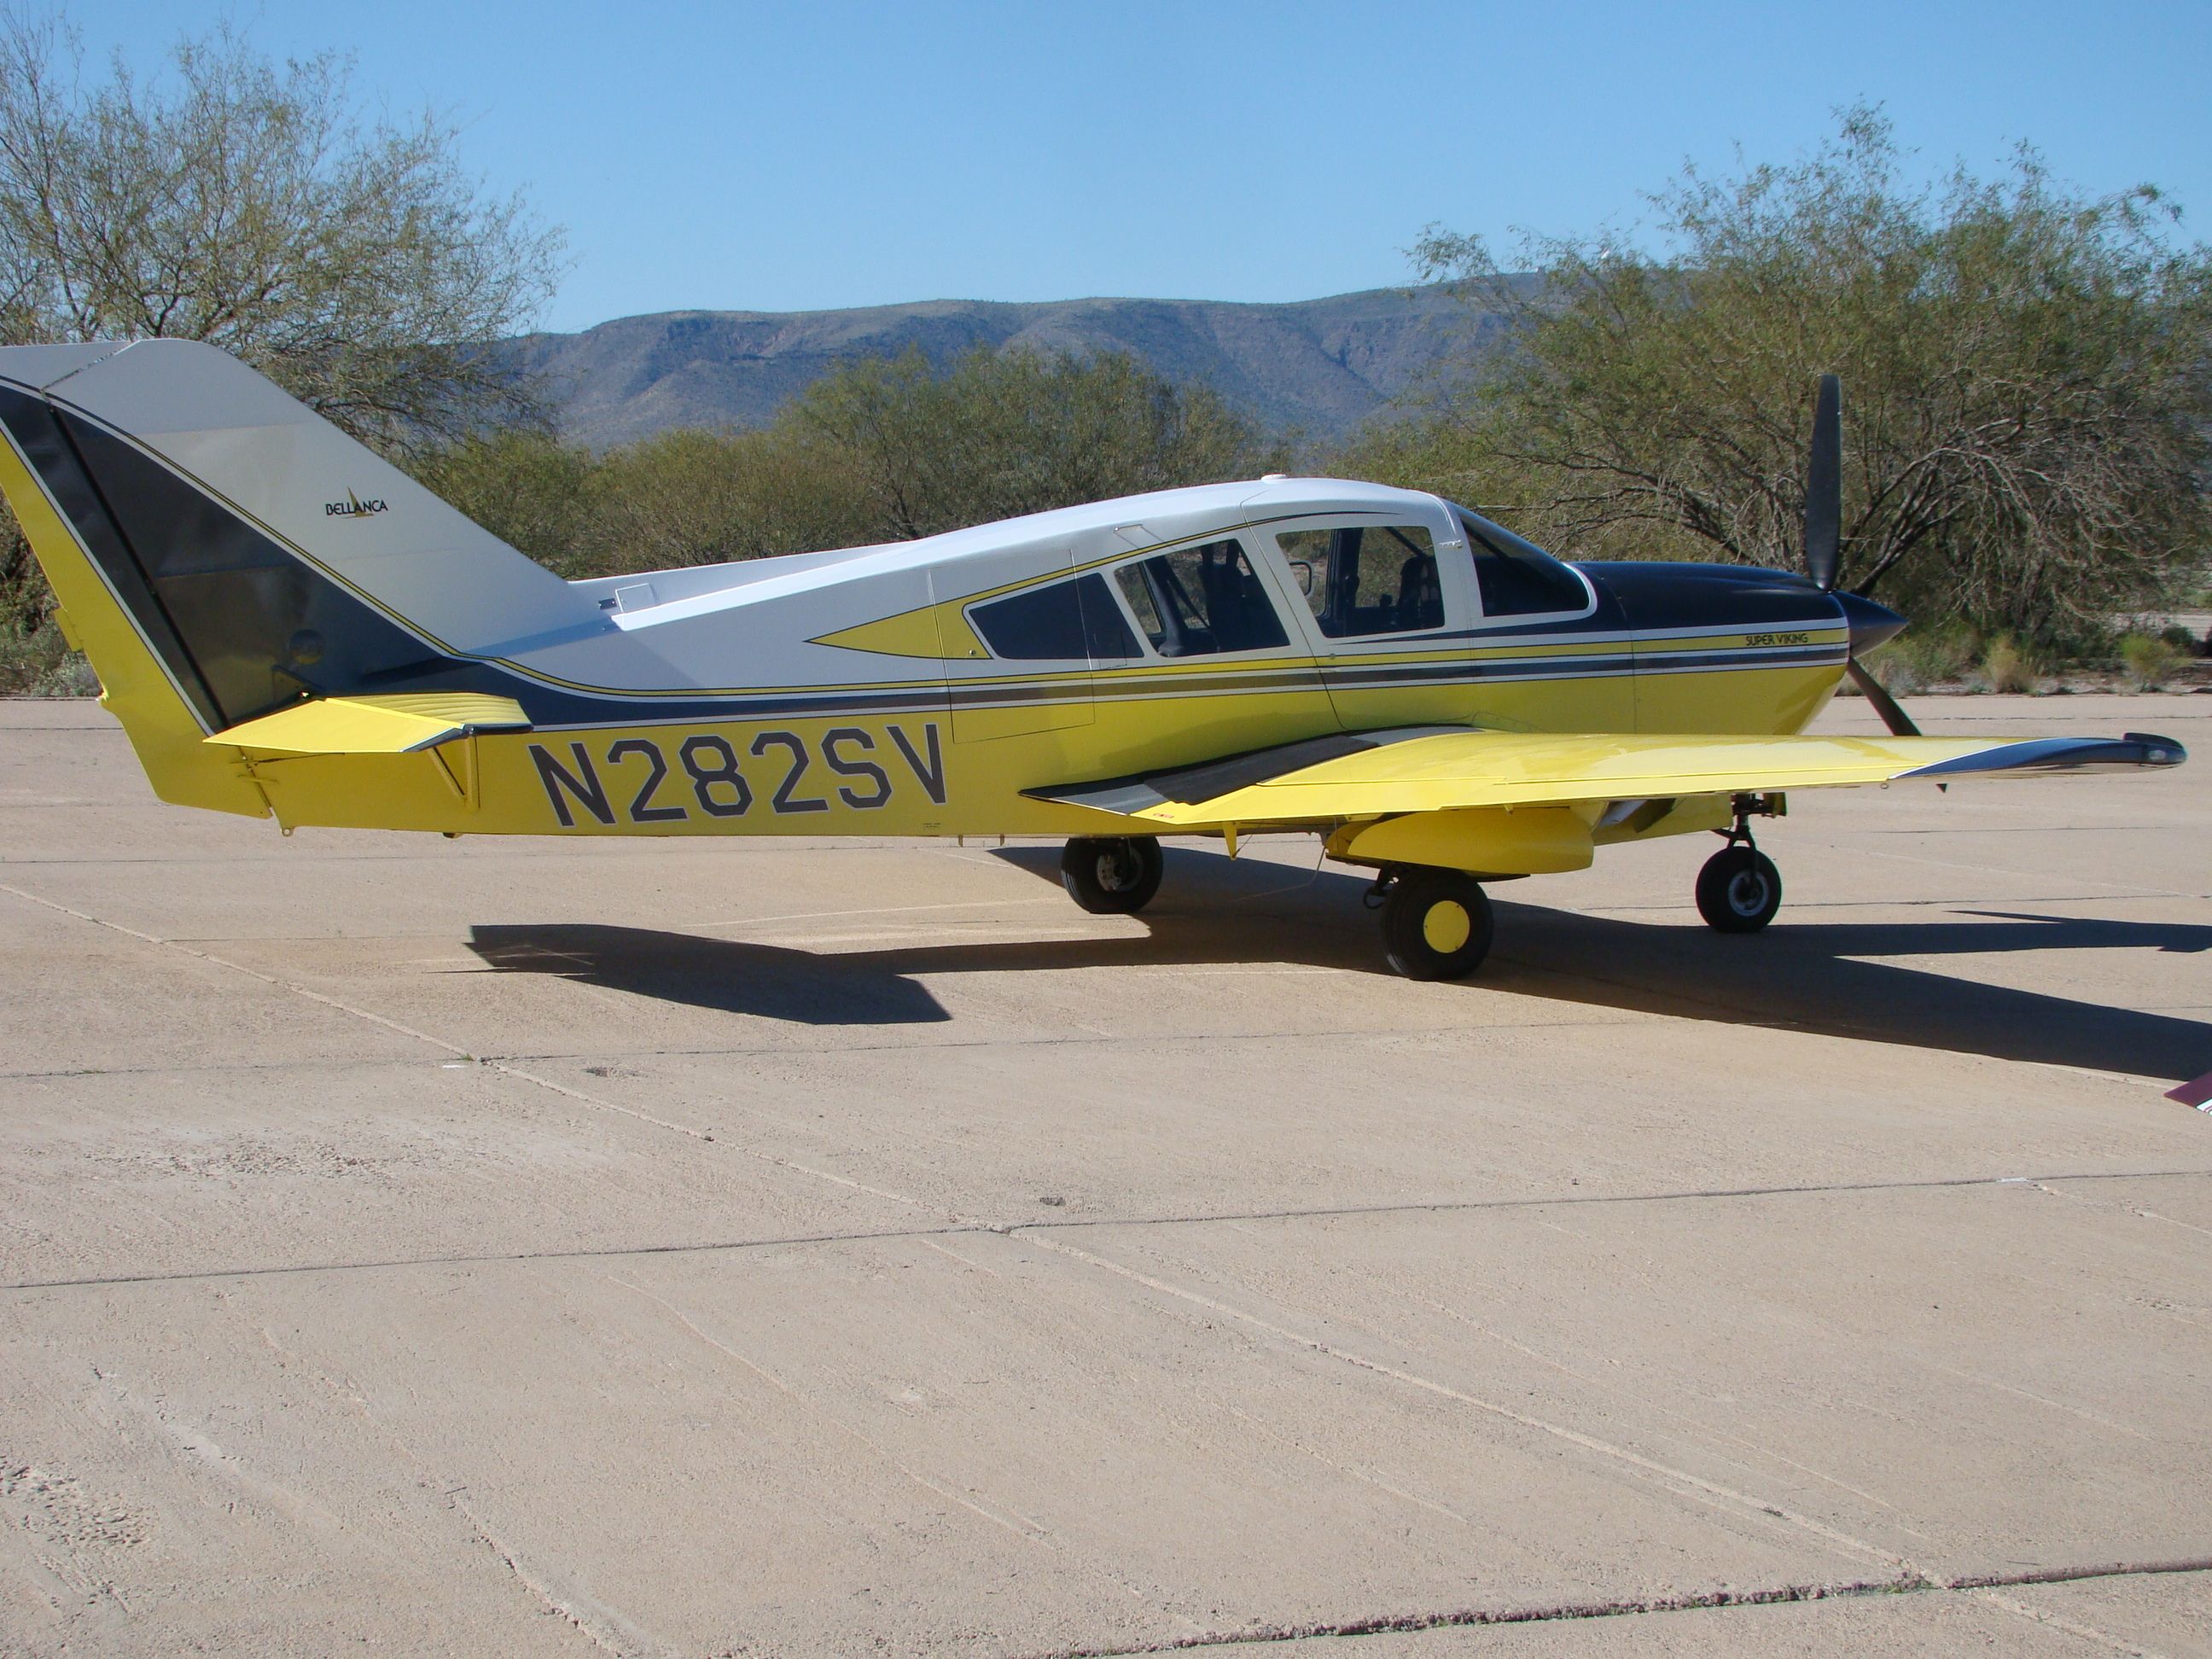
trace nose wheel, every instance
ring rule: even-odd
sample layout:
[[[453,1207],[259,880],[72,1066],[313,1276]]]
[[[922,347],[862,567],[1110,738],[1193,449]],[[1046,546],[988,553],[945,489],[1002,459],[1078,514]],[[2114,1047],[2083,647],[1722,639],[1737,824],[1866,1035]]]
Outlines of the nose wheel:
[[[1723,831],[1730,843],[1711,857],[1701,869],[1695,885],[1695,903],[1705,921],[1717,931],[1730,933],[1752,933],[1765,928],[1778,910],[1784,891],[1778,867],[1753,843],[1745,815],[1740,815],[1733,830]]]
[[[1060,864],[1065,890],[1084,910],[1095,914],[1132,914],[1142,908],[1157,894],[1164,872],[1164,859],[1156,837],[1077,837],[1067,842]]]

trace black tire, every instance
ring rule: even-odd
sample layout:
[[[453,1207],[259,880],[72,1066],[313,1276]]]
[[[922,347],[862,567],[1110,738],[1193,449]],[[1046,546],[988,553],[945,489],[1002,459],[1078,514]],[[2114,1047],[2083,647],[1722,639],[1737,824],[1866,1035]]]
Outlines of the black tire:
[[[1061,862],[1062,884],[1079,906],[1092,914],[1133,914],[1143,908],[1157,893],[1164,873],[1164,859],[1156,837],[1079,837],[1067,842]]]
[[[1724,848],[1707,861],[1698,877],[1695,890],[1697,908],[1706,923],[1717,931],[1730,933],[1752,933],[1765,928],[1778,910],[1783,893],[1781,878],[1774,863],[1754,848],[1739,844]]]
[[[1414,980],[1455,980],[1471,975],[1484,960],[1492,940],[1494,924],[1490,900],[1480,884],[1471,877],[1457,872],[1424,868],[1406,871],[1392,884],[1382,905],[1382,923],[1389,964],[1398,974]]]

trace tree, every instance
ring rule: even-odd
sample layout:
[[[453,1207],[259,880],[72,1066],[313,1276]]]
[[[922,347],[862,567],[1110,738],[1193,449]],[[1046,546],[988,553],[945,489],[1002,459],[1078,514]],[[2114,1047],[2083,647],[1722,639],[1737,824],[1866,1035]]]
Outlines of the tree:
[[[562,443],[546,429],[520,427],[475,435],[412,459],[413,472],[420,483],[477,524],[564,577],[592,574],[577,567],[592,522],[588,497],[594,463],[587,452]]]
[[[868,494],[848,459],[806,440],[787,419],[765,430],[734,433],[677,428],[609,453],[596,468],[590,488],[591,522],[581,552],[582,563],[595,574],[681,567],[860,544],[884,538],[869,507]]]
[[[341,427],[390,453],[417,456],[490,426],[543,418],[537,389],[516,376],[497,344],[526,326],[551,289],[561,253],[558,234],[538,227],[520,198],[489,198],[460,167],[453,126],[430,112],[400,125],[356,116],[346,61],[329,54],[274,67],[226,27],[173,46],[167,76],[142,82],[117,58],[102,84],[84,81],[77,40],[64,24],[0,10],[0,343],[167,337],[208,340],[238,355]],[[0,507],[0,681],[35,677],[11,663],[46,664],[60,651],[46,620],[52,599],[11,517]]]
[[[2110,612],[2144,603],[2203,556],[2212,526],[2204,485],[2212,471],[2212,264],[2203,246],[2178,245],[2175,214],[2151,186],[2094,201],[2063,191],[2028,149],[1994,182],[1957,171],[1941,191],[1908,188],[1889,123],[1874,108],[1844,110],[1838,134],[1808,161],[1710,179],[1692,166],[1651,200],[1669,252],[1655,255],[1595,238],[1531,240],[1525,258],[1539,281],[1507,281],[1480,239],[1431,230],[1416,250],[1424,269],[1510,316],[1510,343],[1407,422],[1370,437],[1358,463],[1476,498],[1524,502],[1526,527],[1582,550],[1698,556],[1791,568],[1798,564],[1812,392],[1819,372],[1838,371],[1845,391],[1844,586],[2045,640],[2096,630]]]
[[[1089,357],[981,348],[939,372],[918,353],[854,361],[823,377],[759,431],[670,430],[594,457],[539,432],[514,431],[468,439],[416,461],[416,472],[428,486],[515,546],[571,579],[901,540],[1000,518],[1164,487],[1255,476],[1280,457],[1208,389],[1181,389],[1124,355]]]
[[[881,539],[904,539],[1009,516],[1171,486],[1255,476],[1280,453],[1207,386],[1178,387],[1124,352],[1088,356],[978,347],[940,374],[915,349],[896,358],[861,360],[823,378],[799,397],[777,425],[842,457],[868,495],[869,514]]]
[[[173,337],[209,341],[236,354],[349,432],[402,452],[540,411],[533,392],[493,347],[525,326],[550,292],[559,261],[559,235],[537,227],[520,198],[488,198],[460,167],[453,126],[429,112],[404,125],[361,121],[353,111],[348,63],[329,53],[276,68],[227,28],[173,46],[167,79],[142,83],[118,58],[105,84],[83,84],[76,37],[55,21],[29,23],[11,14],[0,20],[0,324],[9,342]]]

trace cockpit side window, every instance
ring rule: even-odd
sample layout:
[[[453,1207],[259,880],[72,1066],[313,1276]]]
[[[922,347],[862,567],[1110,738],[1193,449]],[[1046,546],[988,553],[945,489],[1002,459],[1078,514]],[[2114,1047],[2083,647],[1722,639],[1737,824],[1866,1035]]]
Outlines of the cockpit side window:
[[[1322,633],[1332,639],[1413,632],[1441,627],[1446,620],[1435,550],[1430,530],[1419,525],[1370,526],[1276,531],[1275,542],[1297,578]]]
[[[1123,660],[1142,654],[1102,577],[1091,574],[1022,591],[1010,597],[969,607],[966,614],[989,650],[997,658],[1018,660]]]
[[[1469,539],[1486,619],[1586,614],[1595,598],[1583,576],[1540,549],[1488,520],[1462,508],[1455,509]]]
[[[1177,657],[1285,647],[1287,641],[1283,623],[1241,544],[1231,538],[1159,555],[1116,568],[1113,574],[1133,615],[1158,655]]]

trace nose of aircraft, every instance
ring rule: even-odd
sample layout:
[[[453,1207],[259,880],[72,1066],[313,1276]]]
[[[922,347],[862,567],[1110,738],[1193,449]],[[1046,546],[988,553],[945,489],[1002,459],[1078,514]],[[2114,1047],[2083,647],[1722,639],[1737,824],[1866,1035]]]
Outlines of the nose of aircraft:
[[[1836,591],[1830,595],[1840,606],[1850,633],[1850,650],[1851,656],[1861,657],[1896,635],[1908,625],[1907,618],[1878,603],[1848,592]]]

